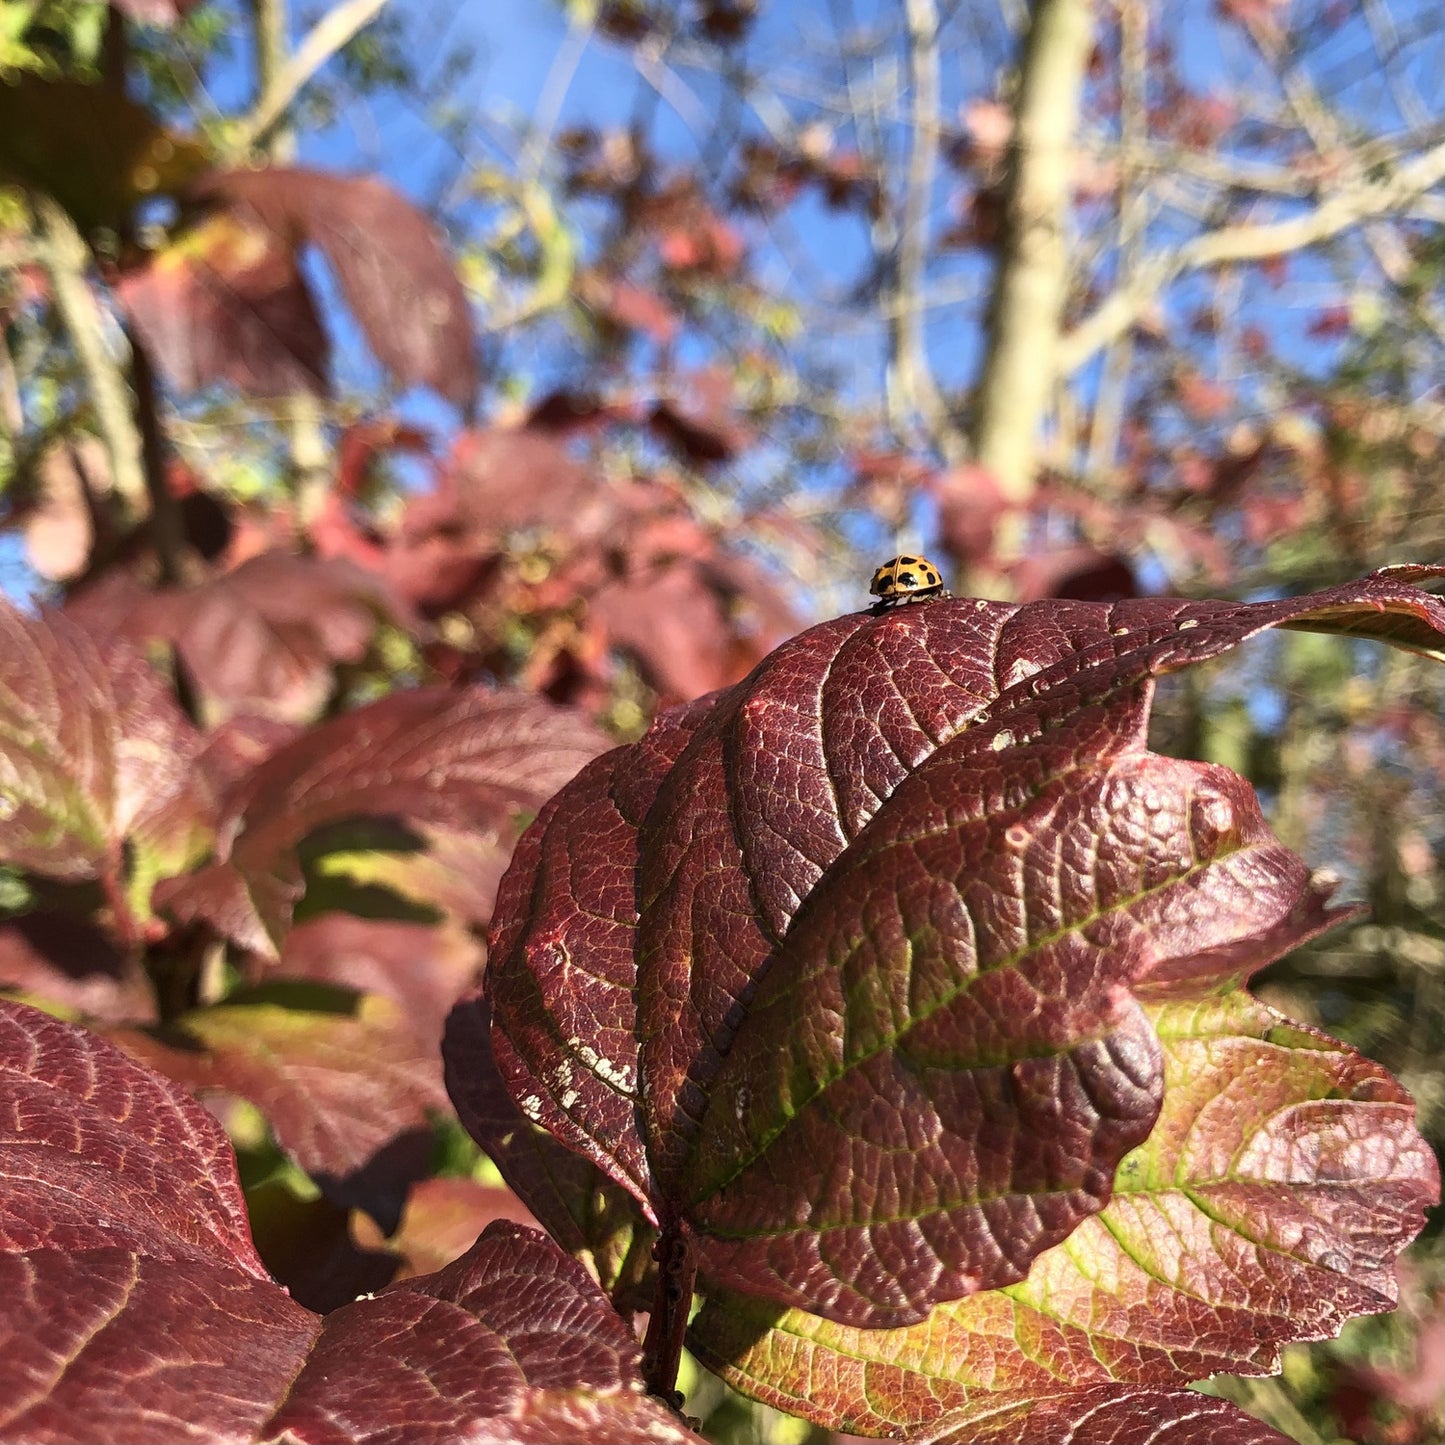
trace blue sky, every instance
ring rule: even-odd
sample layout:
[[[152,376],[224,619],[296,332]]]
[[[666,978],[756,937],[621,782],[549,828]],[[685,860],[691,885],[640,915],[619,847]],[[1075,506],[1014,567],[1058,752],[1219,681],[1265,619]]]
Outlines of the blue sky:
[[[423,205],[437,205],[454,221],[474,226],[481,208],[462,199],[466,174],[477,163],[509,167],[516,157],[513,139],[556,88],[569,25],[556,0],[462,0],[394,0],[384,17],[396,29],[423,85],[440,80],[450,57],[469,50],[471,60],[446,89],[467,123],[467,149],[459,154],[427,104],[386,92],[344,110],[341,122],[323,130],[302,128],[302,163],[380,174]],[[849,13],[859,34],[898,26],[899,0],[775,0],[764,4],[747,49],[780,83],[757,101],[769,122],[817,113],[805,98],[817,60],[835,46],[834,14]],[[831,214],[807,196],[786,214],[786,248],[759,222],[747,233],[763,283],[785,297],[805,290],[790,257],[801,252],[809,269],[835,285],[859,275],[870,253],[860,221]],[[1213,4],[1193,0],[1156,11],[1157,34],[1172,40],[1184,78],[1200,90],[1244,99],[1269,89],[1269,79],[1236,27],[1220,24]],[[930,354],[944,384],[964,387],[977,371],[989,261],[975,253],[953,253],[941,260],[933,276],[975,294],[929,313]],[[1307,336],[1308,324],[1321,298],[1340,293],[1340,281],[1320,259],[1295,262],[1288,287],[1273,290],[1252,280],[1244,305],[1278,337],[1287,356],[1306,371],[1327,368],[1336,348]],[[1344,111],[1372,128],[1394,129],[1406,122],[1397,97],[1366,65],[1369,39],[1358,16],[1321,47],[1313,78]],[[581,52],[554,120],[554,129],[584,121],[600,126],[624,124],[632,112],[640,81],[626,50],[594,36]],[[944,111],[949,115],[968,99],[990,95],[1008,38],[993,5],[942,3],[970,43],[949,47],[944,68]],[[669,99],[655,109],[654,143],[678,164],[694,164],[723,92],[711,77],[691,69],[669,77]],[[865,322],[835,336],[809,333],[800,339],[844,370],[858,396],[877,396],[882,374],[882,328]],[[252,85],[243,29],[230,61],[213,67],[206,79],[213,99],[225,110],[244,107]],[[334,304],[327,317],[339,346],[341,379],[365,389],[378,378],[353,325]],[[1437,116],[1445,113],[1445,51],[1425,45],[1408,79]],[[406,415],[445,432],[456,424],[448,407],[423,393],[402,399]],[[1214,279],[1205,277],[1180,287],[1169,303],[1180,314],[1209,300]],[[945,171],[934,196],[931,223],[936,230],[951,222],[951,185]],[[1161,217],[1150,240],[1164,244],[1174,227]],[[294,26],[298,37],[313,15],[302,10]],[[839,129],[838,145],[851,143],[845,127]]]

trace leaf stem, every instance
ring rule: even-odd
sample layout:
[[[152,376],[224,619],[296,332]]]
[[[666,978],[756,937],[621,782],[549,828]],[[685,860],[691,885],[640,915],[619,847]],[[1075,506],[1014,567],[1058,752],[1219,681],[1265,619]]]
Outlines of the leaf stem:
[[[694,1246],[686,1226],[680,1221],[668,1221],[653,1249],[653,1256],[659,1265],[656,1292],[643,1347],[643,1376],[649,1392],[680,1410],[683,1396],[676,1390],[676,1381],[693,1294],[697,1266]]]

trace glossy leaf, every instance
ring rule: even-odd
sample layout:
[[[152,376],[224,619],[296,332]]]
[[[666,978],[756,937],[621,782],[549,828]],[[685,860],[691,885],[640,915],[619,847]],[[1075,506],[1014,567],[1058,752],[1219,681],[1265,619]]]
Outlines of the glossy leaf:
[[[143,911],[150,881],[189,866],[208,846],[214,825],[214,802],[193,764],[202,742],[160,678],[136,651],[120,642],[98,645],[68,619],[52,612],[33,619],[0,602],[0,861],[52,877],[71,880],[127,872],[137,887],[133,905]],[[127,848],[133,853],[127,871],[122,854]]]
[[[176,1088],[100,1039],[21,1005],[0,1001],[0,1326],[0,1434],[39,1441],[435,1441],[697,1441],[675,1416],[642,1392],[637,1343],[584,1269],[534,1230],[494,1223],[467,1254],[443,1270],[348,1304],[322,1319],[297,1305],[267,1276],[250,1244],[233,1157],[218,1123]]]
[[[711,1297],[692,1329],[693,1350],[736,1387],[830,1427],[874,1433],[897,1430],[929,1438],[952,1411],[976,1422],[1057,1396],[1050,1411],[1077,1407],[1076,1424],[1089,1418],[1087,1401],[1134,1399],[1138,1389],[1167,1390],[1214,1373],[1265,1374],[1277,1369],[1283,1343],[1332,1336],[1351,1315],[1389,1310],[1396,1301],[1394,1257],[1416,1232],[1439,1189],[1434,1158],[1414,1127],[1414,1104],[1384,1069],[1322,1034],[1290,1023],[1241,991],[1215,1001],[1157,1006],[1150,1010],[1165,1056],[1165,1104],[1153,1133],[1120,1167],[1109,1207],[1034,1261],[1025,1282],[939,1306],[922,1324],[896,1331],[857,1330],[736,1296]],[[1052,1438],[1018,1424],[1021,1438]]]
[[[301,881],[296,845],[324,825],[365,816],[461,825],[502,853],[509,846],[518,815],[534,808],[604,746],[604,737],[582,717],[523,694],[430,688],[397,693],[319,725],[273,753],[230,801],[220,835],[231,844],[224,860],[164,889],[157,900],[178,918],[205,918],[224,933],[259,951],[273,952],[286,931]]]
[[[641,1392],[637,1342],[582,1267],[536,1232],[511,1224],[492,1224],[468,1254],[435,1274],[405,1280],[373,1300],[360,1300],[329,1316],[285,1403],[266,1425],[266,1437],[318,1443],[386,1440],[511,1442],[596,1441],[603,1445],[650,1441],[678,1445],[698,1439],[658,1402]]]
[[[626,1186],[655,1219],[685,1220],[708,1280],[863,1327],[899,1326],[923,1319],[936,1304],[1022,1280],[1032,1261],[1108,1204],[1116,1166],[1149,1135],[1162,1097],[1162,1054],[1139,999],[1197,999],[1220,993],[1347,914],[1269,832],[1247,783],[1225,769],[1156,757],[1144,746],[1153,677],[1211,658],[1267,626],[1305,626],[1377,638],[1437,654],[1445,648],[1445,605],[1410,586],[1430,571],[1403,569],[1308,597],[1254,605],[1147,600],[1006,606],[965,600],[847,616],[793,638],[718,701],[666,718],[641,742],[600,759],[547,806],[519,847],[500,894],[487,978],[497,1062],[521,1110]]]
[[[586,1157],[566,1147],[526,1117],[508,1093],[493,1055],[489,1014],[484,997],[475,992],[460,1001],[449,1016],[444,1042],[447,1087],[460,1120],[497,1166],[505,1181],[552,1237],[574,1257],[587,1263],[602,1285],[620,1301],[647,1308],[652,1294],[642,1284],[651,1271],[650,1249],[655,1236],[635,1200]]]

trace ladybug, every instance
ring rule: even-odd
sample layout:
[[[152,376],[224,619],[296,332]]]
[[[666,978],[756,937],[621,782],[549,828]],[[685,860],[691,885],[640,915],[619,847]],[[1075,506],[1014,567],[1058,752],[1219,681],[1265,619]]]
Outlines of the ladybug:
[[[906,554],[894,557],[877,568],[872,577],[869,588],[870,594],[878,598],[877,609],[883,609],[904,604],[927,600],[948,598],[952,595],[944,588],[942,575],[937,567],[926,558]]]

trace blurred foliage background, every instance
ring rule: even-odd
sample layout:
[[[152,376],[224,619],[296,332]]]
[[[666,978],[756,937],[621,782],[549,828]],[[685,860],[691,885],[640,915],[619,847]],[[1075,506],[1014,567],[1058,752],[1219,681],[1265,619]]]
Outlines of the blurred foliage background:
[[[1445,15],[1429,0],[1096,0],[522,0],[508,6],[345,0],[326,10],[267,0],[0,0],[0,580],[11,597],[54,602],[162,657],[192,717],[208,726],[300,727],[418,681],[503,683],[585,709],[614,738],[636,737],[656,709],[731,682],[805,622],[863,605],[871,567],[894,551],[926,549],[963,590],[996,597],[1273,596],[1342,581],[1384,564],[1445,558]],[[1445,1145],[1445,678],[1427,661],[1333,639],[1279,633],[1159,691],[1154,746],[1233,767],[1253,779],[1282,838],[1371,907],[1369,916],[1272,967],[1258,982],[1265,999],[1361,1048],[1405,1081],[1437,1150]],[[1300,1441],[1440,1439],[1445,1381],[1444,1246],[1439,1215],[1401,1267],[1402,1309],[1289,1353],[1282,1378],[1217,1386]],[[713,1439],[801,1439],[796,1425],[698,1384]],[[38,906],[23,879],[4,877],[4,909],[21,921]],[[324,912],[323,875],[315,865],[306,907]]]

